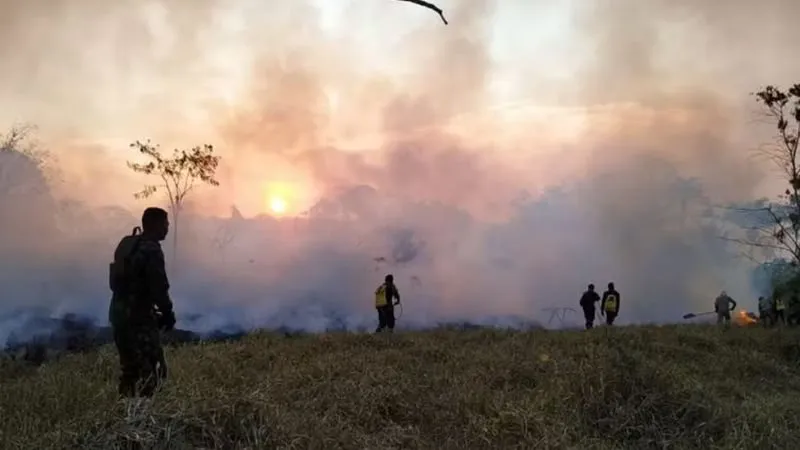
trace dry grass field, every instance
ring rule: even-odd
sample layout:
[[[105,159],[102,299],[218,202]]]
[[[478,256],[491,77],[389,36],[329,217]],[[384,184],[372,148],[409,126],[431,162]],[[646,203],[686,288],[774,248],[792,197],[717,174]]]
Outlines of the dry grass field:
[[[37,368],[6,361],[0,369],[0,449],[220,448],[225,449],[570,449],[800,449],[800,332],[737,327],[726,332],[710,325],[600,328],[588,332],[566,331],[437,330],[386,335],[330,334],[287,337],[266,333],[254,334],[236,342],[168,347],[171,374],[167,385],[153,401],[139,404],[122,402],[116,398],[117,361],[113,346],[83,355],[71,355]]]

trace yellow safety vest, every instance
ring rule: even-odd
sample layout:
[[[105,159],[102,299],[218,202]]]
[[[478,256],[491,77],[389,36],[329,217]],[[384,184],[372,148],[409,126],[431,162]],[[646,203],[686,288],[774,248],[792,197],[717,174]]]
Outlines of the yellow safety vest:
[[[606,299],[604,308],[606,312],[616,312],[618,307],[618,303],[617,296],[613,294],[610,294]]]
[[[387,306],[386,289],[386,284],[381,284],[383,285],[379,286],[375,292],[375,306],[378,307]]]
[[[779,311],[784,310],[785,308],[785,303],[783,299],[781,298],[777,298],[775,303],[776,305],[776,310]]]

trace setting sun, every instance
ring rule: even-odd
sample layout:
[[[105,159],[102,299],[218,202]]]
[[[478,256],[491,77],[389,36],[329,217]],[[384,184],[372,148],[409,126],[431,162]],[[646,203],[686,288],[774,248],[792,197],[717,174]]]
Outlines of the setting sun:
[[[278,214],[282,214],[286,212],[287,206],[286,201],[282,198],[273,196],[270,200],[269,205],[272,212]]]
[[[290,168],[283,169],[283,176],[288,177],[293,176],[294,179],[269,180],[261,182],[260,199],[260,211],[258,212],[274,216],[294,216],[310,206],[308,205],[315,201],[314,193],[304,181],[305,181],[295,174],[290,172]]]

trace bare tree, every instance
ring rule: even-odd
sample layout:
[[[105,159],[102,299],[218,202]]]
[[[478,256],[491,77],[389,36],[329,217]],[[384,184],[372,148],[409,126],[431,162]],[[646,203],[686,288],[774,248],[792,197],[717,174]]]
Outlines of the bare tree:
[[[755,94],[757,101],[761,104],[768,119],[776,125],[775,141],[759,148],[760,153],[780,170],[787,184],[786,190],[774,200],[760,199],[754,207],[732,208],[736,212],[743,213],[746,217],[746,222],[742,227],[746,233],[746,237],[739,239],[729,239],[750,248],[758,250],[777,258],[788,258],[794,267],[800,262],[800,160],[798,160],[798,139],[800,135],[800,84],[796,84],[785,91],[770,85]]]
[[[0,154],[13,154],[20,155],[22,159],[12,159],[6,158],[0,165],[0,186],[5,189],[22,189],[32,192],[43,193],[48,190],[48,182],[57,176],[58,172],[51,164],[49,153],[41,149],[35,138],[36,127],[29,124],[18,124],[13,126],[4,134],[0,133]],[[36,171],[36,176],[31,172],[24,174],[20,173],[20,166],[11,164],[12,160],[19,164],[23,164],[22,160],[26,161],[25,165],[27,165]]]
[[[46,154],[38,146],[33,138],[35,132],[37,128],[33,125],[29,124],[18,124],[11,127],[9,131],[4,134],[0,134],[0,152],[17,152],[26,156],[36,163],[41,165]]]
[[[449,24],[445,17],[443,11],[439,7],[432,3],[426,1],[420,0],[396,0],[399,1],[403,1],[415,4],[431,10],[437,13],[440,17],[445,25]]]
[[[19,151],[20,144],[25,140],[32,130],[31,126],[25,126],[13,126],[9,132],[3,135],[0,135],[0,152],[4,152]]]
[[[168,204],[172,217],[173,263],[177,260],[179,219],[186,197],[199,182],[218,187],[219,183],[215,178],[216,171],[221,157],[214,155],[214,147],[210,145],[197,146],[187,150],[174,149],[171,157],[167,157],[162,154],[158,145],[152,145],[149,140],[145,142],[137,141],[129,145],[141,154],[147,157],[150,161],[143,164],[128,161],[127,165],[135,172],[155,176],[160,179],[160,183],[147,185],[139,192],[133,194],[137,198],[149,198],[160,189],[164,190],[168,197]]]

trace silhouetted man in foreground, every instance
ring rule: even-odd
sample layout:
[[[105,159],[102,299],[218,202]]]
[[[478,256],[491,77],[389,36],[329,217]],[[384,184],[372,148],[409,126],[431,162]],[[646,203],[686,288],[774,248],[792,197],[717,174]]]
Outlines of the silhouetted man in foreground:
[[[399,293],[393,281],[393,274],[388,274],[385,278],[385,282],[376,289],[375,294],[375,306],[378,313],[379,324],[376,330],[376,333],[380,332],[387,328],[392,333],[395,325],[394,306],[400,303],[400,298]],[[396,300],[393,304],[393,299]]]
[[[593,328],[593,324],[596,316],[596,308],[595,304],[601,300],[595,289],[594,284],[589,284],[587,291],[584,292],[580,299],[579,303],[583,310],[585,319],[585,327],[587,330]]]
[[[142,217],[142,235],[133,234],[122,239],[115,253],[115,258],[110,269],[110,283],[113,294],[109,311],[109,317],[113,330],[115,344],[119,354],[122,372],[119,385],[119,394],[124,397],[152,396],[166,374],[166,367],[160,340],[160,331],[174,329],[175,319],[172,302],[169,296],[169,283],[166,272],[163,252],[160,243],[166,237],[169,227],[168,214],[164,209],[151,207],[145,210]]]
[[[618,315],[620,307],[620,294],[615,288],[614,283],[610,282],[608,285],[608,289],[604,292],[601,305],[601,315],[604,315],[606,320],[606,325],[611,326]]]

